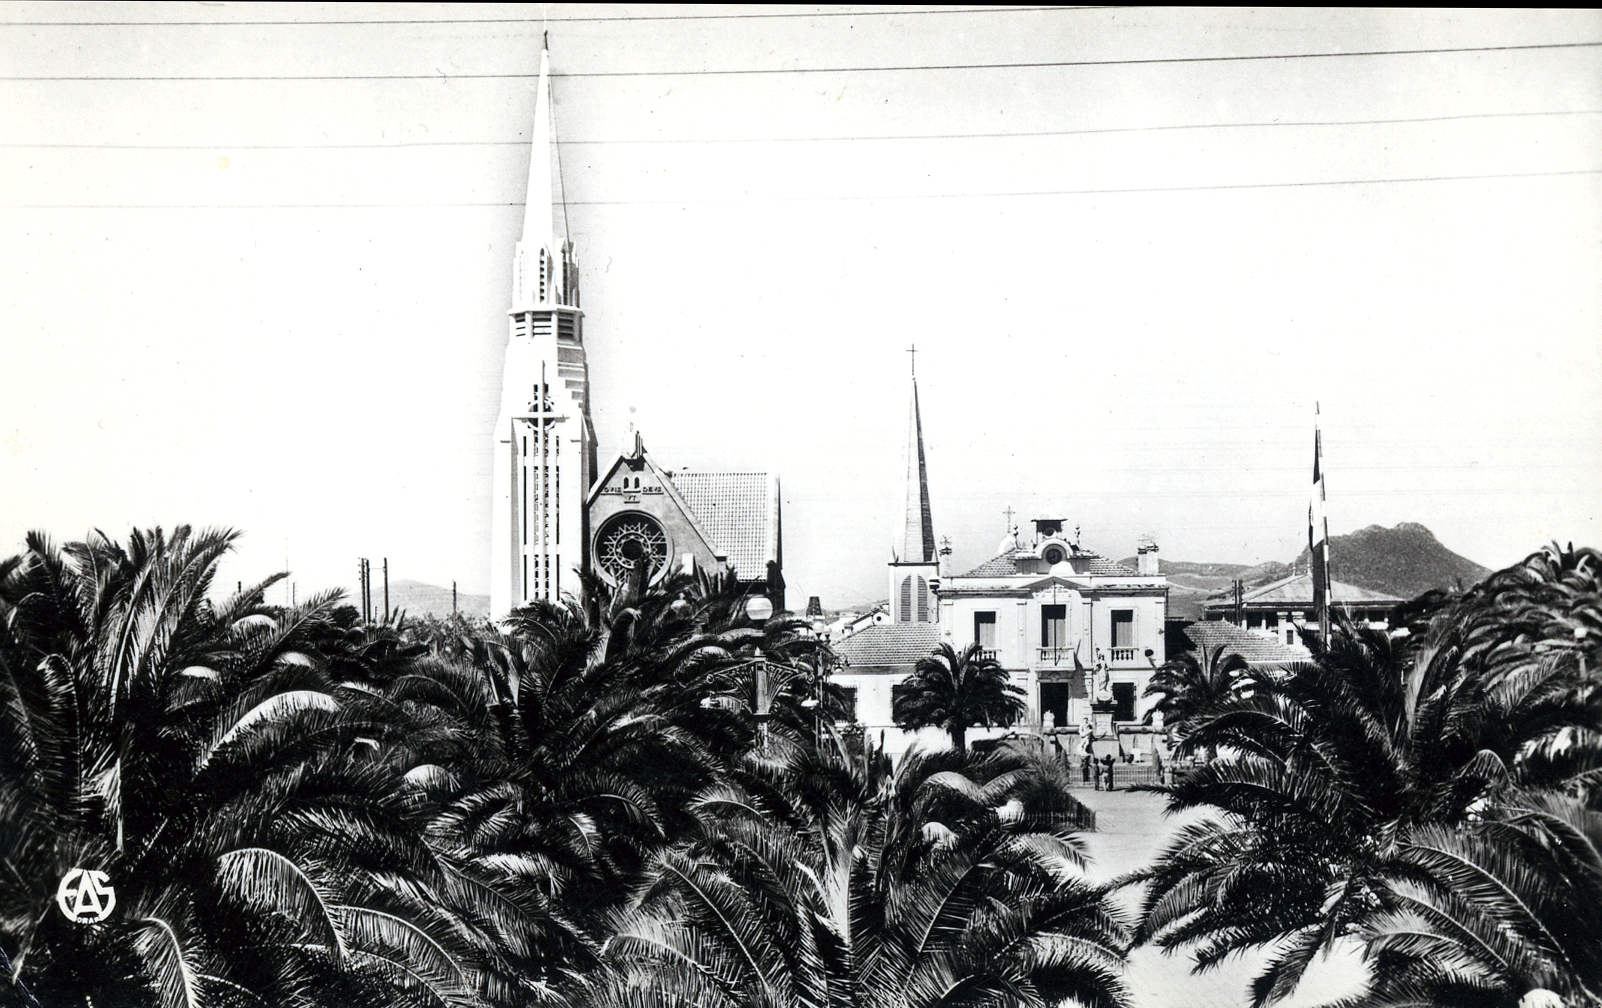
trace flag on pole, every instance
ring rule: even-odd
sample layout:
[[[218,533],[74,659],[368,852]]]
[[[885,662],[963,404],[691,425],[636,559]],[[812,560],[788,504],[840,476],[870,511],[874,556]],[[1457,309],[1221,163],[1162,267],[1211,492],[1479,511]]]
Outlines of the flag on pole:
[[[1312,582],[1314,607],[1316,611],[1321,639],[1328,641],[1329,619],[1329,540],[1319,420],[1319,406],[1315,402],[1315,438],[1312,493],[1309,509],[1309,566]]]

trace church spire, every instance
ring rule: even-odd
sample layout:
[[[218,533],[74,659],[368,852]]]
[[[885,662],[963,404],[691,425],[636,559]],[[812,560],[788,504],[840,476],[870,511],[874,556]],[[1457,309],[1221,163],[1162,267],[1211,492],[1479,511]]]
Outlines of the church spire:
[[[513,282],[513,310],[556,305],[577,306],[575,276],[565,222],[565,210],[561,190],[561,177],[552,106],[548,49],[541,49],[534,124],[522,236],[517,245]]]
[[[933,526],[915,368],[915,346],[908,351],[912,356],[911,397],[904,491],[904,505],[897,524],[892,561],[904,563],[932,563],[937,561],[936,544]]]
[[[495,453],[491,567],[491,605],[494,618],[538,599],[556,602],[579,586],[578,575],[587,569],[586,545],[589,537],[584,499],[596,476],[596,445],[588,405],[589,380],[577,292],[577,272],[568,242],[553,120],[548,51],[541,50],[522,239],[516,245],[501,405],[493,443]]]

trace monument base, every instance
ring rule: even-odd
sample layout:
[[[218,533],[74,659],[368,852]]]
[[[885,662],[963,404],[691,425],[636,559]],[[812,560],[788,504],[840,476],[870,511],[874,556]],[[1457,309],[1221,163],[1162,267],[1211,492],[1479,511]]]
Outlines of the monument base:
[[[1091,703],[1092,721],[1095,733],[1099,737],[1111,737],[1114,733],[1113,715],[1116,708],[1116,702],[1111,700],[1096,700]]]

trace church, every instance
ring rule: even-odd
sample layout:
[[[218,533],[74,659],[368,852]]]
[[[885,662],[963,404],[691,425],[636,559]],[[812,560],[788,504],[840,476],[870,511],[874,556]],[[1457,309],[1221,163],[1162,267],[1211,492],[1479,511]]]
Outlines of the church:
[[[679,572],[733,575],[749,595],[767,597],[775,612],[785,610],[779,479],[761,471],[674,473],[649,456],[639,432],[603,467],[591,414],[592,394],[579,293],[579,272],[560,199],[560,158],[554,128],[548,50],[541,53],[522,237],[515,250],[500,411],[493,436],[493,486],[491,536],[491,616],[497,620],[521,605],[579,595],[584,572],[617,586],[642,567],[649,585]]]

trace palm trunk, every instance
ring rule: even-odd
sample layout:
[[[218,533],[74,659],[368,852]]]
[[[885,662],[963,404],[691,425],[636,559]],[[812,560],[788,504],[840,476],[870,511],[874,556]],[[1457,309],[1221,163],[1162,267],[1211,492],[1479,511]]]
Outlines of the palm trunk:
[[[966,750],[966,725],[957,722],[953,722],[950,727],[949,732],[954,748],[958,754],[965,754]]]

